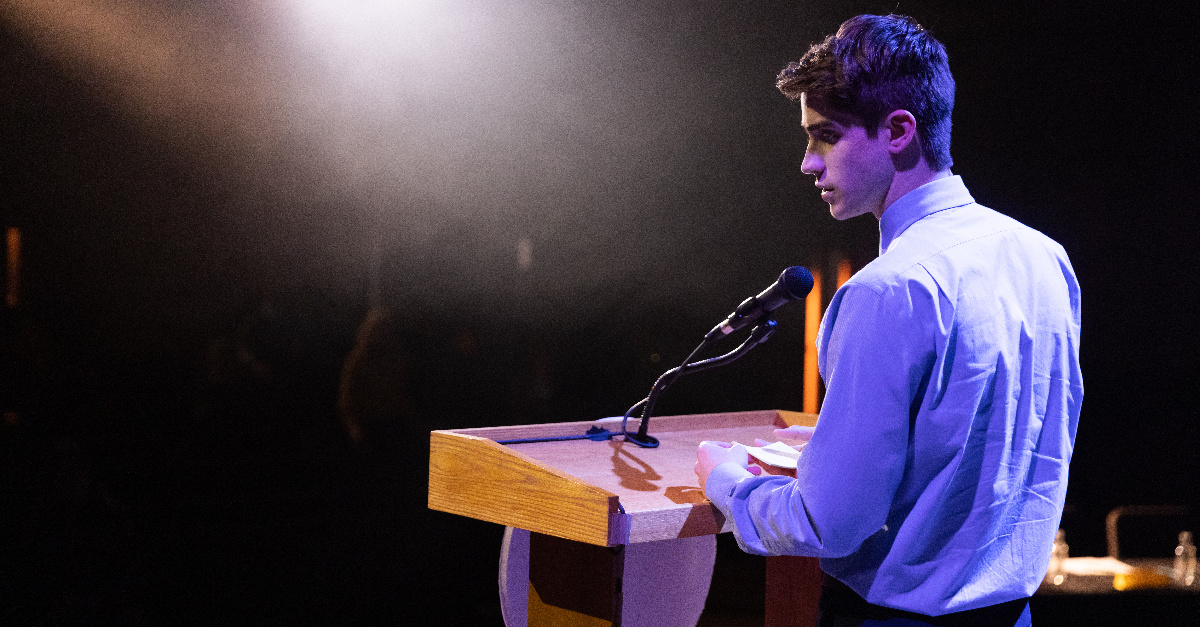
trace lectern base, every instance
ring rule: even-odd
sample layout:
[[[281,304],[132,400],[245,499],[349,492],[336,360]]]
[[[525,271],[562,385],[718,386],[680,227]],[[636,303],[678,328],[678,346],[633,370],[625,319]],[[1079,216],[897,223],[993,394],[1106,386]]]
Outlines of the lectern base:
[[[716,554],[716,539],[712,535],[632,544],[613,548],[595,546],[507,527],[501,552],[499,580],[502,610],[507,627],[559,625],[642,627],[693,627],[700,618],[709,591]]]

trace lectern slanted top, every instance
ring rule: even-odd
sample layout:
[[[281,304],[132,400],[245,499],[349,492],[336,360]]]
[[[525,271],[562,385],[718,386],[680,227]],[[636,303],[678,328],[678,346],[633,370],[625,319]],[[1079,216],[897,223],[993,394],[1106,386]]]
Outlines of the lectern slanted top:
[[[730,530],[723,516],[702,494],[693,471],[696,447],[703,440],[737,441],[751,446],[756,438],[774,441],[773,430],[793,425],[815,426],[817,415],[777,410],[653,417],[650,427],[661,443],[657,449],[640,448],[618,436],[605,442],[583,439],[502,445],[497,440],[544,438],[580,435],[597,423],[612,429],[612,420],[435,431],[431,433],[429,508],[600,546],[608,546],[714,534]],[[630,419],[629,430],[637,428],[637,419]]]

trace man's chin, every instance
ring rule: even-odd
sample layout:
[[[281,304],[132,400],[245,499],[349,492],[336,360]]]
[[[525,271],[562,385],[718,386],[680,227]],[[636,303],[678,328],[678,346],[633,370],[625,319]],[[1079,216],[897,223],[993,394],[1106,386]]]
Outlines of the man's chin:
[[[856,215],[849,211],[843,206],[836,204],[830,204],[830,213],[833,218],[840,221],[853,217]]]
[[[870,211],[856,207],[852,207],[838,203],[832,203],[830,206],[830,213],[833,218],[842,221],[857,217]]]

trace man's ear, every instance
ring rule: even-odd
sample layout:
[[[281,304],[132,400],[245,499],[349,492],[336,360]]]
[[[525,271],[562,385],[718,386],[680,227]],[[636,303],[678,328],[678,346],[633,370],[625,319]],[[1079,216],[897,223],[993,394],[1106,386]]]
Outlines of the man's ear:
[[[888,114],[881,125],[881,130],[886,134],[889,152],[897,156],[906,150],[916,139],[917,124],[914,115],[907,110],[899,109]]]

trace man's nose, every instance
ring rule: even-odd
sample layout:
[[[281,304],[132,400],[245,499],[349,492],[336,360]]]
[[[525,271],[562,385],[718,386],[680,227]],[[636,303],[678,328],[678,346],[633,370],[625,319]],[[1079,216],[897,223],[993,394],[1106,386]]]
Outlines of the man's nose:
[[[810,151],[806,151],[801,166],[801,171],[806,174],[812,175],[818,177],[823,169],[823,163],[819,156]]]

